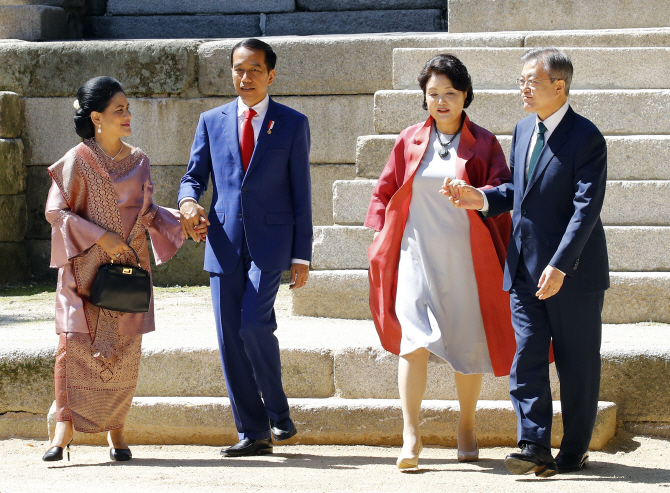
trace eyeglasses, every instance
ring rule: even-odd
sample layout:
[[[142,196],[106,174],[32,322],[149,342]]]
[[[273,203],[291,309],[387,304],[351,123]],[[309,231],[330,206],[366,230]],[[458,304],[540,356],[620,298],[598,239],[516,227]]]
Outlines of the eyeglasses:
[[[553,83],[558,78],[540,79],[527,79],[520,78],[516,79],[516,81],[517,85],[521,88],[522,88],[528,84],[531,88],[535,88],[539,82],[547,80],[549,80]]]

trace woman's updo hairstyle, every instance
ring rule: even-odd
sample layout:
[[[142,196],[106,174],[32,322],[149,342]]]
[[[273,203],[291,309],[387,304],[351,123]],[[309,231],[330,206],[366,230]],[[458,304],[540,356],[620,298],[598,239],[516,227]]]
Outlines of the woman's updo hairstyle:
[[[116,79],[106,76],[101,76],[89,80],[78,89],[77,94],[77,100],[79,107],[76,111],[74,118],[75,132],[84,139],[89,139],[94,137],[95,133],[95,128],[91,118],[91,112],[94,111],[102,113],[108,107],[113,96],[119,92],[124,92],[122,85]]]
[[[454,89],[466,93],[464,108],[468,108],[474,97],[471,79],[465,66],[457,57],[449,54],[439,54],[430,59],[426,64],[418,78],[419,84],[423,92],[423,109],[427,111],[426,92],[426,87],[429,80],[432,75],[445,75],[451,82]]]

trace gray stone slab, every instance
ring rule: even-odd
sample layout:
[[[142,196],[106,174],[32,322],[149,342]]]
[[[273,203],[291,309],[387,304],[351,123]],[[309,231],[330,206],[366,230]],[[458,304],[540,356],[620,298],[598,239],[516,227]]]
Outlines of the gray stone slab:
[[[368,270],[331,270],[329,271],[311,271],[309,283],[302,289],[292,292],[292,314],[302,316],[343,318],[364,320],[371,318],[368,302],[369,296]],[[670,324],[670,274],[666,272],[610,272],[611,287],[606,293],[602,319],[605,324],[623,324],[652,321]]]
[[[67,9],[73,9],[85,6],[86,0],[0,0],[0,5],[6,6],[27,5],[49,6],[54,7],[59,7]]]
[[[281,14],[268,14],[266,18],[264,34],[268,36],[340,34],[403,32],[419,32],[446,31],[446,23],[444,19],[442,10],[433,9],[423,10],[367,10],[351,12],[342,11],[336,12],[301,12]]]
[[[670,90],[576,90],[571,92],[569,101],[575,111],[593,122],[603,134],[618,135],[642,134],[657,135],[670,134],[670,116],[664,109],[670,106]],[[475,91],[474,101],[467,111],[472,120],[495,134],[511,134],[517,121],[529,115],[523,110],[519,91],[493,90]],[[421,108],[423,94],[419,91],[378,91],[375,95],[375,129],[378,134],[397,134],[406,127],[426,119],[429,114]]]
[[[649,225],[662,226],[670,224],[670,204],[667,198],[670,191],[670,181],[666,180],[656,181],[609,181],[601,215],[602,222],[607,225]]]
[[[16,195],[0,195],[0,208],[3,212],[0,221],[0,242],[19,242],[24,239],[27,226],[27,217],[26,194],[18,194]]]
[[[450,32],[477,32],[502,31],[547,30],[603,29],[666,27],[670,24],[670,8],[665,0],[640,0],[634,3],[623,0],[617,0],[603,3],[592,0],[567,4],[560,0],[517,0],[512,7],[508,3],[494,0],[448,0],[448,27]]]
[[[378,89],[392,89],[392,52],[395,47],[435,47],[447,44],[453,46],[514,46],[519,47],[523,45],[523,35],[515,33],[495,33],[491,35],[479,35],[441,33],[403,34],[386,34],[380,35],[321,36],[307,37],[292,36],[263,38],[273,47],[278,56],[277,75],[270,93],[277,95],[374,94]],[[199,88],[203,95],[235,95],[230,72],[230,52],[238,39],[206,42],[199,47]],[[329,59],[334,63],[323,63]]]
[[[32,277],[39,280],[56,282],[57,278],[58,270],[50,267],[51,253],[51,240],[32,240],[28,239],[23,242],[27,256],[30,260],[30,270]]]
[[[525,34],[524,46],[529,47],[558,46],[563,47],[575,46],[594,47],[637,47],[670,46],[670,28],[618,29],[609,30],[605,29],[531,32]]]
[[[26,168],[26,184],[25,193],[31,199],[27,201],[27,221],[26,238],[47,240],[51,240],[51,228],[45,217],[45,209],[47,196],[52,182],[46,166],[31,166]]]
[[[0,138],[11,139],[19,137],[21,133],[22,125],[21,105],[19,95],[13,92],[0,91]]]
[[[333,215],[335,224],[342,225],[362,225],[366,215],[372,192],[378,180],[352,180],[350,181],[338,181],[333,184]]]
[[[391,445],[397,446],[402,444],[402,415],[400,399],[354,399],[290,399],[291,416],[299,432],[288,444]],[[178,398],[174,397],[135,397],[124,426],[131,445],[152,444],[174,444],[229,445],[238,441],[228,398],[206,397]],[[480,401],[477,410],[477,437],[480,446],[514,446],[516,442],[516,417],[510,401]],[[421,406],[422,441],[428,445],[456,446],[457,423],[460,410],[457,401],[427,401]],[[596,424],[590,446],[591,450],[599,450],[614,436],[616,429],[616,404],[607,402],[599,402]],[[562,420],[559,402],[553,402],[552,446],[559,447],[562,434]],[[104,434],[84,434],[75,432],[74,440],[79,444],[101,445],[106,443]],[[55,404],[49,411],[48,422],[51,437],[55,428]]]
[[[53,377],[56,349],[55,345],[52,349],[13,349],[0,351],[0,390],[0,415],[9,412],[23,412],[37,414],[45,414],[54,398]],[[3,320],[4,324],[10,321]]]
[[[20,412],[21,413],[8,412],[0,415],[0,439],[4,440],[14,438],[44,440],[48,439],[47,414],[36,414]]]
[[[359,269],[368,269],[368,262],[366,253],[368,247],[372,241],[374,232],[370,229],[353,226],[328,226],[314,228],[313,252],[312,257],[312,268],[316,270]]]
[[[149,41],[110,41],[31,43],[0,43],[0,65],[13,69],[0,71],[0,90],[11,90],[25,97],[52,96],[67,96],[73,99],[78,88],[89,79],[100,75],[100,67],[105,67],[105,74],[116,78],[122,83],[128,95],[160,95],[189,93],[194,87],[196,79],[196,58],[198,41],[173,40],[167,41],[153,40]]]
[[[325,226],[333,224],[333,182],[340,180],[350,180],[355,178],[355,169],[353,165],[341,164],[337,165],[311,165],[312,205],[313,226]]]
[[[320,12],[325,11],[369,10],[387,10],[410,9],[443,9],[447,7],[447,0],[296,0],[296,5],[300,10]]]
[[[228,98],[200,98],[188,99],[166,98],[131,99],[133,134],[127,141],[145,151],[154,165],[184,165],[188,163],[193,137],[200,113],[229,102]],[[310,157],[311,163],[338,164],[352,164],[355,159],[355,144],[357,136],[373,133],[372,108],[373,97],[368,95],[356,96],[345,96],[279,97],[275,100],[305,114],[309,118],[312,144]],[[73,130],[72,123],[73,114],[72,101],[68,98],[26,98],[25,103],[26,128],[23,141],[26,148],[26,164],[31,165],[51,164],[59,159],[80,140]],[[42,118],[43,111],[49,111],[50,120]]]
[[[189,239],[177,252],[173,258],[168,262],[158,266],[152,265],[152,277],[154,285],[159,286],[182,286],[205,285],[209,285],[209,273],[203,270],[204,260],[204,243],[196,243]],[[151,245],[148,246],[151,252]],[[151,257],[154,258],[152,252]]]
[[[213,14],[235,14],[281,12],[292,12],[295,8],[295,0],[247,0],[243,2],[232,0],[202,0],[198,1],[188,0],[144,0],[140,2],[133,0],[107,0],[107,14],[120,16],[184,14],[194,15]]]
[[[670,136],[664,135],[628,135],[626,136],[605,136],[608,149],[608,179],[613,180],[665,180],[670,179]],[[356,158],[357,178],[378,178],[386,163],[391,152],[397,135],[371,135],[359,137],[357,141]],[[498,139],[502,147],[508,163],[511,144],[511,135],[499,135]]]
[[[262,35],[260,24],[260,16],[255,13],[245,15],[184,15],[116,16],[88,17],[84,18],[84,39],[194,39],[256,37]]]
[[[28,259],[25,247],[22,243],[14,242],[0,242],[0,285],[14,284],[23,282],[30,278],[31,274],[31,268]]]
[[[20,5],[4,6],[0,5],[0,38],[17,39],[32,41],[40,41],[62,39],[68,37],[68,17],[66,11],[61,8],[39,5]]]
[[[20,139],[0,139],[0,194],[14,194],[24,192],[26,188],[26,169],[23,160],[23,145]]]
[[[670,64],[670,48],[657,48],[566,48],[565,51],[573,63],[574,73],[570,89],[663,89],[668,88],[667,68]],[[395,48],[394,53],[394,89],[419,89],[417,78],[427,61],[434,56],[441,53],[449,53],[459,58],[466,66],[476,89],[518,89],[515,80],[520,75],[523,65],[521,57],[529,48],[461,48],[448,46],[441,48]]]

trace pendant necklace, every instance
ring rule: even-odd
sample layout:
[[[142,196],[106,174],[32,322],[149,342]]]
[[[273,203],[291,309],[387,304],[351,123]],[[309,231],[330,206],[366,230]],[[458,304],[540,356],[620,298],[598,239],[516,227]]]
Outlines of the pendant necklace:
[[[122,146],[114,157],[109,156],[95,140],[93,141],[103,154],[113,161],[119,156],[124,148],[125,144],[122,140],[121,143],[122,141]]]
[[[440,132],[437,128],[437,126],[435,123],[435,128],[438,141],[441,147],[438,151],[438,155],[443,159],[448,159],[449,153],[448,148],[459,134],[462,128],[462,123],[461,125],[456,133],[452,137],[452,138],[445,143],[441,141],[441,135],[445,135]]]

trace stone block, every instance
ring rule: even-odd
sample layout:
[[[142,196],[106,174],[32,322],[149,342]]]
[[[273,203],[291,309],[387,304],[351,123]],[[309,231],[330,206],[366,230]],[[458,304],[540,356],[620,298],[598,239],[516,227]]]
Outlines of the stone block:
[[[402,414],[400,401],[396,399],[367,399],[353,400],[336,399],[290,399],[291,416],[298,429],[298,434],[288,444],[355,445],[389,445],[398,446],[402,444]],[[167,397],[135,397],[126,422],[126,433],[130,445],[172,444],[226,445],[238,441],[228,398],[194,397],[185,398]],[[514,446],[516,442],[516,417],[511,402],[481,400],[477,409],[477,435],[480,446]],[[441,401],[425,400],[421,409],[422,439],[425,444],[455,447],[459,406],[457,401]],[[590,445],[591,450],[601,449],[613,436],[616,430],[616,404],[608,402],[599,402],[596,425]],[[558,447],[562,434],[561,408],[559,402],[553,402],[552,446]],[[75,432],[74,439],[78,444],[105,444],[105,434],[84,434]],[[47,417],[51,437],[55,428],[55,404]]]
[[[25,247],[27,255],[30,260],[30,270],[33,277],[40,280],[46,280],[57,281],[58,270],[50,267],[51,251],[51,239],[47,240],[25,240],[23,243]]]
[[[526,30],[539,31],[549,30],[608,29],[666,27],[670,16],[670,7],[662,0],[642,0],[632,3],[625,0],[616,0],[604,3],[592,0],[588,1],[566,3],[560,0],[517,0],[513,4],[492,0],[448,0],[448,31],[455,32],[522,31]]]
[[[4,212],[0,221],[0,242],[19,242],[24,239],[27,226],[27,215],[26,196],[22,194],[20,195],[0,195],[0,209]]]
[[[356,178],[378,179],[388,160],[396,139],[396,135],[370,135],[358,137],[356,147]]]
[[[23,160],[23,145],[20,139],[0,139],[0,194],[15,194],[25,192],[26,188],[26,169]]]
[[[172,286],[179,285],[186,286],[209,285],[209,273],[203,270],[205,243],[196,243],[189,239],[168,262],[158,266],[154,265],[152,252],[152,278],[155,286]],[[150,251],[152,251],[151,245],[149,244]]]
[[[423,10],[372,10],[328,12],[302,12],[279,14],[267,14],[264,34],[268,36],[307,35],[372,33],[400,32],[416,32],[447,31],[442,9],[425,9]]]
[[[670,227],[626,226],[610,226],[605,228],[610,270],[635,272],[650,271],[670,272],[670,259],[667,254],[667,247],[670,243]]]
[[[26,196],[31,198],[27,202],[27,221],[26,238],[47,240],[51,240],[51,227],[45,217],[45,210],[47,197],[52,181],[46,166],[31,166],[26,168],[26,186],[25,190]]]
[[[615,324],[645,322],[653,322],[670,323],[670,275],[666,272],[610,272],[610,289],[606,291],[604,308],[602,315],[603,323]]]
[[[128,95],[159,95],[188,93],[195,88],[197,41],[175,40],[165,41],[153,40],[149,41],[109,41],[34,43],[0,43],[0,65],[13,69],[0,71],[0,90],[10,90],[19,93],[22,97],[57,96],[69,96],[69,110],[74,114],[72,103],[77,90],[87,80],[100,75],[100,67],[105,67],[104,73],[120,81]],[[44,124],[55,126],[56,122],[43,116]],[[72,127],[70,120],[67,126],[68,131]]]
[[[18,5],[0,6],[0,38],[33,41],[43,41],[61,39],[68,37],[68,16],[66,11],[61,8],[39,5]]]
[[[311,165],[312,206],[313,226],[325,226],[333,224],[333,182],[340,180],[350,180],[355,178],[355,167],[352,165],[341,164],[337,165]]]
[[[574,67],[574,75],[571,85],[571,90],[582,89],[663,89],[669,87],[665,69],[670,63],[670,48],[620,48],[566,48],[565,52],[570,57]],[[393,60],[394,72],[393,89],[419,89],[417,78],[427,61],[434,56],[441,53],[449,53],[456,56],[465,64],[472,79],[473,86],[478,89],[518,89],[515,80],[520,75],[523,65],[521,57],[529,48],[471,48],[446,47],[442,48],[395,48]]]
[[[31,272],[31,267],[27,256],[25,247],[22,243],[14,242],[0,242],[0,285],[14,284],[22,282],[30,278]]]
[[[48,349],[31,350],[27,349],[3,349],[0,353],[0,415],[9,412],[39,414],[45,414],[54,398],[53,379],[56,347]],[[0,320],[5,318],[0,314]],[[3,244],[0,244],[1,251]]]
[[[152,15],[88,17],[84,18],[84,38],[89,39],[192,39],[257,37],[262,35],[260,24],[260,16],[256,14],[243,15]]]
[[[374,94],[378,89],[392,89],[392,50],[397,47],[437,47],[445,45],[456,46],[523,46],[523,35],[518,33],[496,33],[490,36],[483,34],[478,35],[441,33],[401,34],[386,33],[382,35],[360,35],[303,37],[293,36],[264,38],[273,48],[278,55],[277,76],[271,88],[272,95],[322,95],[345,94]],[[230,52],[238,39],[206,42],[199,47],[199,89],[203,95],[236,95],[232,84],[230,68]],[[322,63],[330,59],[335,63]]]
[[[670,134],[670,115],[662,109],[670,106],[670,90],[577,90],[572,92],[569,101],[575,111],[593,122],[603,134],[620,135],[640,134],[661,135]],[[466,112],[472,120],[495,134],[511,134],[517,121],[528,115],[523,109],[519,91],[491,90],[475,91],[475,99]],[[397,134],[410,125],[426,120],[428,113],[421,108],[423,94],[419,91],[378,91],[375,95],[375,129],[378,134]]]
[[[249,0],[242,2],[231,0],[213,0],[195,1],[173,0],[146,0],[139,2],[132,0],[107,0],[107,13],[111,15],[123,16],[142,15],[146,16],[176,14],[199,15],[210,14],[214,15],[229,14],[261,13],[278,12],[292,12],[295,8],[295,0]]]
[[[446,0],[296,0],[297,7],[301,10],[319,12],[325,11],[372,10],[388,10],[411,9],[441,9],[446,8],[447,4]]]
[[[657,180],[655,181],[608,181],[601,217],[604,224],[609,225],[626,225],[637,226],[648,225],[661,226],[670,224],[670,203],[667,199],[670,189],[670,180]]]
[[[6,91],[0,91],[0,138],[7,139],[14,139],[19,137],[21,133],[22,127],[21,102],[17,93]]]
[[[0,439],[4,440],[13,438],[43,440],[48,440],[47,414],[35,414],[20,412],[8,412],[0,415]]]
[[[139,98],[131,100],[133,115],[133,135],[127,139],[128,143],[141,148],[149,157],[153,165],[187,165],[195,131],[200,113],[226,103],[231,99],[214,98],[177,99],[173,98]],[[312,163],[336,164],[340,163],[351,164],[355,159],[355,144],[357,136],[373,133],[372,112],[372,96],[351,96],[304,97],[279,97],[274,99],[305,114],[310,120],[311,140],[312,144],[310,158]],[[26,128],[24,138],[27,165],[41,165],[54,163],[81,140],[72,129],[73,108],[70,98],[26,98],[25,103]],[[42,116],[45,111],[49,112],[50,118],[47,122]]]
[[[333,184],[333,215],[335,224],[342,225],[362,225],[365,218],[374,187],[376,186],[377,180],[352,180],[350,181],[338,181]]]
[[[311,271],[309,281],[306,286],[298,290],[292,290],[292,315],[338,318],[355,319],[367,319],[371,318],[368,304],[369,290],[367,274],[367,270],[327,271]]]
[[[584,30],[552,31],[529,32],[525,34],[524,46],[529,47],[557,46],[562,47],[582,46],[587,47],[649,47],[670,46],[670,28],[666,28],[597,30],[590,29]]]
[[[316,270],[361,269],[368,269],[368,262],[366,252],[373,239],[374,231],[368,228],[353,226],[326,226],[314,228],[313,252],[312,257],[312,268]]]

